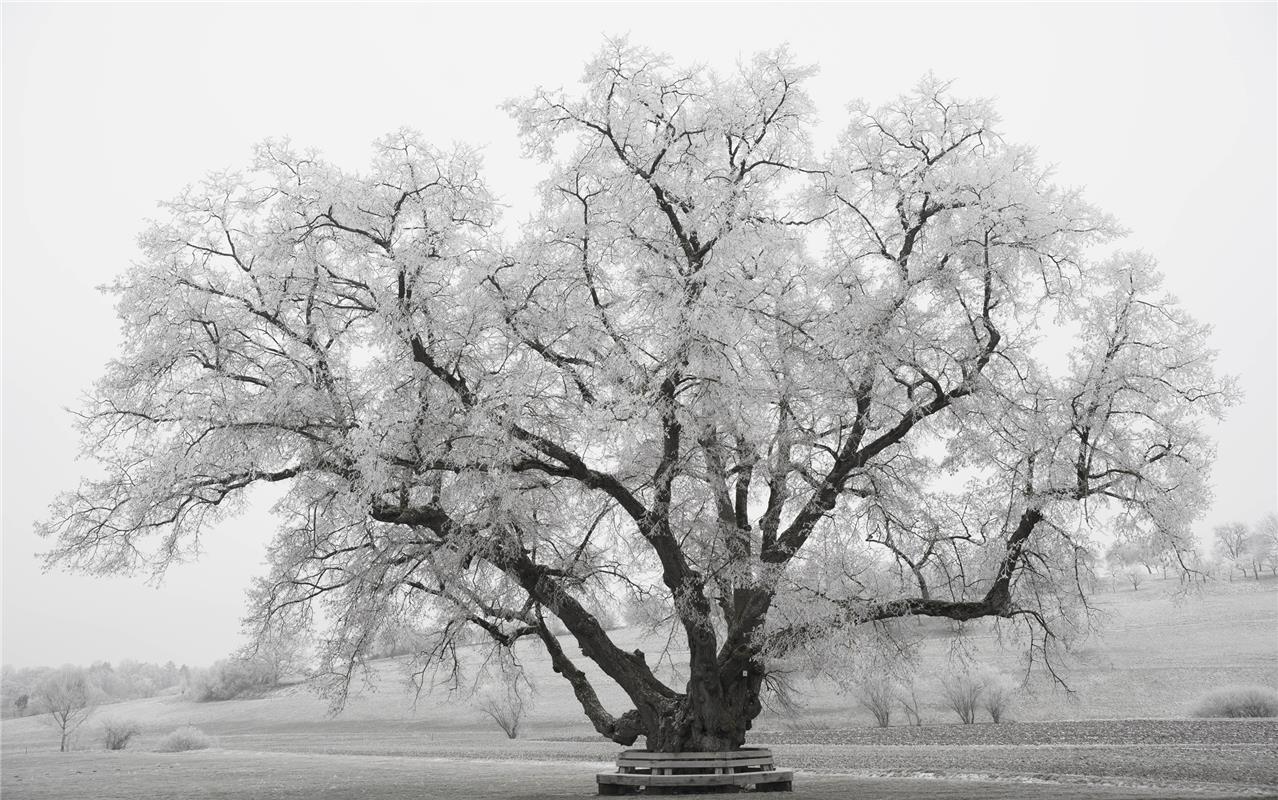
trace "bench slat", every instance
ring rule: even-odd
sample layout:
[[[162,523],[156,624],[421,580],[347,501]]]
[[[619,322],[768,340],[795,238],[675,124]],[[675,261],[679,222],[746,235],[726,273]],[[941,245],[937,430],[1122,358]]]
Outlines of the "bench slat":
[[[684,786],[749,785],[767,783],[788,783],[793,781],[793,770],[774,770],[766,772],[746,773],[674,775],[663,775],[607,773],[597,773],[597,783],[632,786]]]
[[[676,760],[693,758],[698,759],[716,760],[731,759],[746,757],[761,757],[772,758],[772,751],[767,748],[743,748],[733,751],[693,752],[655,752],[637,749],[630,749],[622,751],[618,757],[641,758],[654,761],[672,759]]]
[[[770,768],[774,763],[772,759],[748,758],[712,761],[697,759],[652,761],[644,759],[622,758],[618,757],[617,762],[618,766],[635,767],[690,768],[702,767],[707,769],[741,767],[759,767]]]

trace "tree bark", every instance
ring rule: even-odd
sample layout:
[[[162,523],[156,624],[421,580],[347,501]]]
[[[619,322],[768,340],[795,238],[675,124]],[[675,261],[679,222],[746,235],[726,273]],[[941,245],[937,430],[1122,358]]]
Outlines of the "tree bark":
[[[759,699],[761,676],[748,672],[726,680],[715,677],[705,680],[691,679],[688,684],[688,692],[654,707],[649,724],[645,726],[646,749],[655,752],[711,752],[735,750],[744,745],[748,731],[761,710]]]

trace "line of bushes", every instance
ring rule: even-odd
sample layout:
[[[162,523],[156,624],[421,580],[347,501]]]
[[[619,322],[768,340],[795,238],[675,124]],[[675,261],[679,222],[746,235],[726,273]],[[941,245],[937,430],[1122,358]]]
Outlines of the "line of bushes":
[[[964,672],[944,677],[939,684],[940,706],[954,713],[962,724],[975,724],[983,709],[994,723],[1002,722],[1015,696],[1015,684],[1005,676],[992,672],[977,674]],[[904,714],[909,725],[922,726],[925,706],[914,683],[896,681],[885,678],[876,678],[861,683],[857,688],[855,696],[859,705],[870,713],[879,727],[889,727],[894,710],[899,708]]]
[[[135,720],[111,717],[101,720],[97,729],[99,742],[104,749],[110,751],[119,751],[124,750],[143,733],[143,726]],[[210,748],[213,744],[212,738],[195,726],[188,724],[172,731],[160,739],[153,748],[155,752],[180,752]]]
[[[944,677],[939,682],[939,701],[932,705],[953,712],[962,724],[974,724],[984,711],[994,724],[1003,721],[1015,698],[1017,685],[1001,674],[989,672],[976,674],[963,672]],[[1202,718],[1278,718],[1278,690],[1263,686],[1226,686],[1206,694],[1192,708],[1191,715]],[[860,683],[856,688],[855,696],[859,705],[871,714],[878,727],[889,727],[894,711],[903,711],[909,725],[922,726],[924,705],[913,682],[875,678]]]

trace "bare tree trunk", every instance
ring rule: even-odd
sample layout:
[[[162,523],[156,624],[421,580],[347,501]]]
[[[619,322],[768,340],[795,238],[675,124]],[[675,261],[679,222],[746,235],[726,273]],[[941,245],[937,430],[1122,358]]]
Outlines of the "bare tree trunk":
[[[687,685],[688,693],[664,704],[647,728],[646,749],[656,752],[711,752],[735,750],[744,745],[753,721],[762,709],[759,700],[760,675],[739,674],[733,679],[723,680],[716,676],[707,676],[700,681],[694,676]]]
[[[715,708],[705,703],[689,699],[686,704],[662,720],[662,725],[655,736],[650,734],[647,738],[647,750],[660,752],[715,752],[735,750],[744,745],[751,721],[744,709]]]

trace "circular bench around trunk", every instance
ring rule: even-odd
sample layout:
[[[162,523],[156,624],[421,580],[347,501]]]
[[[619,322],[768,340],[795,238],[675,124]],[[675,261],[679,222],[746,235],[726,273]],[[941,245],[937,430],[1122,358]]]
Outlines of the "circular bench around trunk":
[[[637,793],[642,790],[646,794],[682,793],[689,791],[732,791],[752,785],[758,791],[788,791],[792,789],[793,770],[775,770],[771,751],[764,748],[743,748],[734,751],[714,752],[687,752],[665,753],[633,749],[624,751],[617,757],[618,773],[597,773],[598,792],[602,795],[617,795]]]

